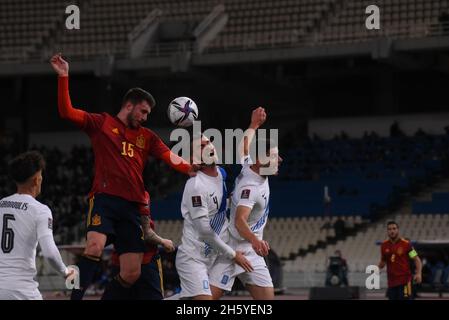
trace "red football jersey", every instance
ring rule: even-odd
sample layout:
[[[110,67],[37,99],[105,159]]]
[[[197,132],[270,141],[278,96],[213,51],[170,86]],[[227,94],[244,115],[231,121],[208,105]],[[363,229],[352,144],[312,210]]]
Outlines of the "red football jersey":
[[[406,284],[412,280],[412,276],[410,266],[410,261],[411,257],[416,255],[416,254],[409,240],[401,239],[394,243],[390,240],[386,240],[382,243],[381,248],[381,252],[382,260],[386,263],[387,267],[388,286],[393,287]]]
[[[99,114],[89,113],[86,112],[82,128],[89,136],[91,141],[95,159],[95,169],[93,185],[90,193],[90,197],[98,192],[120,197],[133,202],[145,203],[144,194],[144,185],[142,176],[145,164],[149,156],[160,158],[163,153],[170,150],[154,132],[146,128],[133,129],[129,128],[119,119],[106,113]]]

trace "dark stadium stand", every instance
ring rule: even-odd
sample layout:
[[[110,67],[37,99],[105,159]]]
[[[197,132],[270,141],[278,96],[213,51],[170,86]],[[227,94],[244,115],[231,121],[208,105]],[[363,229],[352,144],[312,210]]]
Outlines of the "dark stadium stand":
[[[335,230],[322,229],[326,222],[326,216],[333,216],[332,226],[337,216],[342,216],[344,220],[356,225],[361,224],[363,218],[376,219],[378,214],[383,211],[392,212],[404,194],[412,194],[424,186],[433,183],[437,176],[441,177],[448,172],[443,170],[447,163],[448,136],[419,135],[412,137],[403,136],[397,137],[381,138],[371,134],[361,139],[353,139],[337,137],[332,140],[311,139],[300,148],[287,151],[284,155],[284,161],[279,177],[271,179],[272,198],[270,215],[272,219],[267,229],[267,235],[272,241],[280,256],[285,258],[321,241],[327,241],[328,237],[335,237]],[[93,160],[90,150],[85,147],[76,147],[67,155],[56,149],[51,150],[42,147],[40,148],[47,160],[47,170],[45,177],[42,200],[52,208],[55,216],[55,232],[59,235],[61,243],[77,242],[84,229],[84,216],[87,209],[86,197],[90,184],[90,173],[86,173],[84,168],[90,167]],[[182,177],[167,170],[158,162],[150,162],[152,176],[145,176],[153,200],[151,208],[157,220],[178,220],[173,226],[180,221],[179,205],[182,195]],[[447,211],[448,193],[435,193],[431,209],[416,202],[413,207],[415,212],[424,213],[442,213]],[[177,240],[180,236],[180,225],[176,227],[165,227],[165,222],[161,222],[162,231],[172,235]],[[6,183],[7,177],[4,171],[2,177],[9,189],[2,189],[2,197],[11,191],[11,184]],[[329,188],[330,203],[326,205],[323,200],[325,186]],[[306,237],[300,242],[294,233],[303,228],[303,233]],[[299,226],[289,223],[284,219],[294,219]],[[4,157],[4,162],[11,157]],[[154,181],[160,181],[155,186]]]
[[[392,37],[414,37],[421,36],[429,32],[429,28],[438,25],[439,13],[448,9],[448,1],[433,1],[419,0],[415,1],[403,0],[394,1],[388,0],[382,0],[375,3],[381,10],[382,17],[381,21],[382,27],[378,32],[372,32],[365,28],[365,20],[366,16],[360,14],[368,6],[374,4],[372,1],[348,0],[350,1],[341,1],[339,9],[330,18],[322,29],[318,38],[323,41],[342,42],[352,42],[375,37],[391,36]]]
[[[190,2],[150,0],[95,0],[61,1],[5,0],[0,3],[0,45],[0,60],[6,61],[47,60],[52,52],[62,51],[74,59],[101,56],[129,57],[131,44],[130,35],[136,28],[142,25],[144,29],[151,27],[151,23],[147,24],[145,19],[154,11],[156,18],[153,22],[161,29],[184,35],[184,37],[173,38],[167,43],[161,33],[149,40],[145,55],[169,55],[179,50],[192,51],[197,40],[192,32],[212,11],[215,6],[223,4],[227,22],[223,29],[208,43],[204,54],[232,50],[247,50],[259,48],[313,46],[325,43],[349,43],[384,37],[397,38],[408,38],[423,37],[442,34],[449,29],[442,25],[441,14],[449,9],[448,0],[433,1],[419,0],[383,0],[376,3],[382,10],[382,30],[366,30],[365,25],[365,9],[372,2],[355,0],[346,1],[338,0],[262,0],[258,1],[244,0],[198,0]],[[67,29],[63,32],[56,32],[65,26],[65,7],[70,4],[79,5],[83,17],[81,29],[76,32]]]
[[[435,214],[447,211],[449,207],[449,193],[445,192],[441,192],[439,193],[433,193],[431,201],[415,201],[413,204],[413,213],[417,213],[420,214],[424,213],[429,214]]]
[[[242,48],[249,49],[260,46],[274,46],[284,44],[295,44],[306,39],[306,37],[316,30],[328,13],[338,1],[334,0],[306,0],[296,1],[286,0],[276,1],[272,0],[258,1],[237,1],[224,1],[225,7],[229,17],[229,22],[219,36],[210,45],[211,50],[223,49]]]
[[[401,193],[412,192],[421,185],[434,181],[436,176],[440,175],[446,166],[448,159],[446,151],[449,146],[449,136],[418,135],[413,137],[402,136],[385,138],[378,137],[373,134],[360,139],[337,138],[332,140],[324,141],[319,139],[310,141],[302,148],[287,151],[284,155],[285,160],[282,166],[280,179],[289,181],[274,181],[272,185],[274,190],[282,190],[277,193],[273,191],[272,202],[273,208],[277,208],[277,214],[288,214],[288,208],[295,208],[295,214],[304,215],[322,215],[326,213],[334,215],[357,215],[368,216],[380,208],[386,208],[398,201]],[[330,206],[326,208],[323,200],[325,186],[329,187],[329,194],[332,199]],[[294,204],[301,203],[300,207]]]
[[[288,150],[283,154],[284,158],[279,177],[271,178],[272,195],[270,216],[284,216],[360,215],[368,218],[380,209],[385,209],[398,203],[402,194],[407,192],[412,193],[424,185],[429,184],[446,169],[448,158],[446,150],[449,146],[449,135],[435,136],[429,135],[410,137],[405,136],[382,138],[372,134],[360,139],[336,138],[332,140],[311,139],[300,148]],[[154,205],[158,212],[167,212],[167,218],[176,218],[176,207],[173,203],[179,202],[183,193],[174,193],[162,202],[156,201]],[[442,212],[441,207],[447,205],[448,201],[447,193],[436,195],[435,205],[440,205],[431,212]],[[327,185],[331,199],[331,204],[324,204],[324,190]]]
[[[65,7],[70,4],[77,4],[79,1],[61,1],[57,0],[41,1],[19,0],[20,1],[6,0],[0,2],[0,60],[26,60],[30,58],[37,49],[42,47],[54,31],[56,27],[64,21],[64,17]]]

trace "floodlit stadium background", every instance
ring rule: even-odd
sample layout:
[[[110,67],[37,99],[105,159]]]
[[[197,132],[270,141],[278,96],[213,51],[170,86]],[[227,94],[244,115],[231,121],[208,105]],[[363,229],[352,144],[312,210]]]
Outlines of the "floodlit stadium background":
[[[0,5],[0,144],[0,198],[14,191],[6,172],[6,162],[20,151],[36,147],[45,154],[48,164],[41,200],[53,210],[55,238],[67,263],[74,263],[84,243],[86,199],[91,183],[92,156],[88,139],[72,125],[59,119],[57,112],[56,77],[47,61],[54,52],[62,52],[70,63],[71,96],[74,105],[92,112],[116,112],[122,96],[129,87],[141,86],[156,96],[157,106],[147,125],[161,135],[167,144],[172,127],[166,116],[166,106],[176,96],[189,96],[198,104],[203,125],[209,128],[244,128],[248,125],[250,112],[255,106],[265,106],[269,119],[264,128],[279,128],[281,157],[285,158],[279,177],[271,179],[271,210],[265,236],[277,256],[270,260],[277,290],[287,298],[309,298],[309,288],[325,286],[327,259],[339,248],[347,261],[349,285],[364,288],[366,267],[379,261],[379,242],[386,238],[386,221],[392,219],[398,222],[403,236],[412,240],[425,263],[420,297],[444,297],[449,288],[449,105],[447,98],[449,83],[449,0],[443,0],[205,0],[185,1],[163,0],[45,0],[1,0]],[[146,184],[152,196],[151,208],[158,233],[179,243],[182,227],[179,204],[185,178],[152,159],[145,173]],[[41,259],[38,260],[40,288],[49,298],[64,297],[64,284]],[[367,30],[365,9],[374,3],[380,10],[380,29]],[[80,29],[66,29],[66,7],[76,4],[80,11]],[[387,279],[382,272],[380,291],[360,291],[360,297],[383,298]],[[176,283],[176,274],[170,273],[170,261],[166,259],[166,281]],[[98,294],[107,275],[106,270],[90,293]],[[227,166],[233,177],[239,171],[236,166]],[[176,291],[176,284],[167,283],[168,293]],[[323,200],[326,186],[331,201]]]

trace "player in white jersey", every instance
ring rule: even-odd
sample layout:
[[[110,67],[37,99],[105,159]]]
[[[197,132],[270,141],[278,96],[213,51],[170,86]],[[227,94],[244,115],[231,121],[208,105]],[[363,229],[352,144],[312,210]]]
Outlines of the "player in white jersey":
[[[236,277],[240,279],[255,300],[274,299],[274,290],[270,274],[265,261],[263,257],[268,255],[269,247],[268,243],[263,240],[263,231],[268,219],[270,191],[268,181],[268,176],[277,174],[279,163],[283,160],[279,157],[277,145],[273,141],[259,139],[256,143],[258,148],[265,147],[266,154],[257,154],[255,164],[251,159],[249,149],[256,130],[265,122],[266,114],[264,108],[257,108],[252,112],[251,123],[239,148],[242,156],[242,169],[235,182],[235,187],[231,199],[231,212],[229,229],[230,233],[229,245],[235,250],[242,251],[250,262],[254,270],[250,272],[220,257],[217,258],[210,272],[210,282],[214,300],[220,298],[225,290],[230,292]]]
[[[38,288],[38,283],[33,279],[36,275],[36,266],[35,261],[37,244],[39,243],[43,255],[60,274],[67,277],[73,273],[73,269],[69,270],[63,262],[54,241],[52,231],[53,220],[50,209],[35,199],[40,193],[42,180],[42,171],[46,165],[40,152],[31,151],[20,155],[10,162],[10,174],[17,186],[17,193],[0,200],[0,225],[1,239],[0,262],[0,300],[43,300]]]
[[[217,160],[214,146],[204,135],[201,139],[201,155],[196,155],[192,158],[203,159],[206,154],[210,161],[201,161],[202,165],[196,176],[191,178],[186,182],[181,205],[181,210],[184,220],[182,242],[178,249],[176,257],[176,268],[180,278],[181,286],[180,298],[190,298],[198,300],[208,300],[213,299],[209,284],[209,269],[218,255],[223,255],[224,259],[232,264],[236,263],[246,270],[252,270],[251,265],[242,253],[234,250],[225,243],[228,237],[226,210],[227,193],[225,184],[226,172],[215,164]]]

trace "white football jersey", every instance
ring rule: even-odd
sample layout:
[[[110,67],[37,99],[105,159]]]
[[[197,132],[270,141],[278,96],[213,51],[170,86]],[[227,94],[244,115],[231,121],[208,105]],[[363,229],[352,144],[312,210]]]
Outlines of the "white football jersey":
[[[44,236],[52,235],[52,215],[50,209],[29,195],[23,194],[15,194],[0,200],[0,234],[1,238],[0,259],[0,289],[4,289],[26,291],[36,291],[39,283],[33,279],[37,274],[35,261],[37,244],[39,239]]]
[[[248,224],[253,233],[261,240],[263,237],[263,231],[268,219],[269,209],[269,199],[270,193],[268,177],[263,177],[253,171],[250,167],[252,161],[249,155],[242,159],[242,169],[235,181],[235,187],[231,198],[229,231],[232,236],[239,240],[244,240],[238,232],[235,226],[235,221],[236,211],[238,206],[245,206],[251,208],[251,211],[248,218]]]
[[[191,257],[195,258],[208,264],[217,256],[218,252],[208,244],[200,240],[198,232],[194,229],[193,220],[203,216],[209,216],[211,228],[226,242],[227,228],[228,224],[226,214],[226,198],[223,200],[223,194],[226,193],[223,174],[217,166],[218,176],[214,177],[209,176],[198,170],[196,177],[192,177],[186,182],[181,205],[181,210],[184,221],[183,228],[182,243],[178,248]]]

